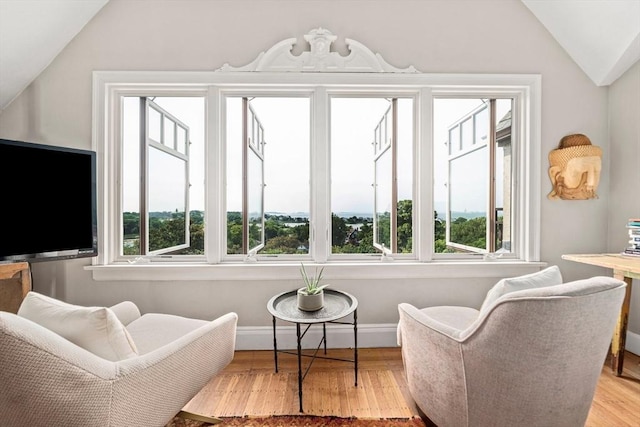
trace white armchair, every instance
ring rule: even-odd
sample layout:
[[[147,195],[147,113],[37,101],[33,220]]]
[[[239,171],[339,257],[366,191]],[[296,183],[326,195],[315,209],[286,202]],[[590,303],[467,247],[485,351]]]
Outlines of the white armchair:
[[[479,311],[469,307],[431,307],[421,310],[407,303],[399,304],[400,321],[398,330],[404,366],[410,392],[420,410],[439,427],[456,426],[528,427],[581,426],[585,424],[625,293],[625,282],[607,277],[595,277],[585,280],[544,286],[544,279],[531,288],[503,293],[508,286],[503,280],[496,285]]]
[[[69,323],[80,324],[74,314],[64,313],[61,323],[47,327],[41,325],[40,317],[52,312],[38,307],[37,311],[24,308],[25,302],[36,293],[29,293],[17,315],[0,311],[0,424],[7,427],[30,426],[49,426],[82,427],[95,426],[160,427],[166,425],[207,382],[231,362],[234,354],[237,314],[230,312],[212,321],[200,320],[171,315],[154,313],[142,315],[133,302],[124,302],[109,309],[73,306],[54,300],[54,309],[75,310],[87,318],[96,330],[90,337],[95,341],[104,332],[110,335],[108,340],[115,340],[112,330],[127,327],[117,333],[131,344],[130,353],[117,360],[108,360],[112,353],[102,357],[69,340],[52,330]],[[53,299],[35,295],[49,304]],[[79,335],[76,330],[70,339],[75,341]]]

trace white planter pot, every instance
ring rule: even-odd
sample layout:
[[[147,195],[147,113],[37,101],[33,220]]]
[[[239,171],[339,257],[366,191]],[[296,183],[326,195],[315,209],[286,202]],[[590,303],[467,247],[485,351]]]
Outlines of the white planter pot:
[[[319,294],[311,295],[307,295],[302,292],[305,288],[300,288],[297,293],[297,304],[299,309],[305,311],[316,311],[322,308],[324,304],[324,294],[322,290]]]

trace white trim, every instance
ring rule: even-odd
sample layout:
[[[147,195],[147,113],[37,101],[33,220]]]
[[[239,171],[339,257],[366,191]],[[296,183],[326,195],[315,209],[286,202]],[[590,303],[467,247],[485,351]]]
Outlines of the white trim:
[[[358,326],[358,348],[397,347],[397,324],[366,324]],[[236,344],[236,350],[273,350],[273,327],[237,327]],[[346,325],[327,325],[327,336],[328,348],[353,348],[353,327]],[[295,350],[296,346],[295,326],[277,326],[278,349]],[[316,347],[321,337],[321,328],[312,326],[303,341],[303,348],[307,349]],[[626,345],[626,350],[640,356],[640,335],[632,332],[627,332]]]
[[[636,355],[640,355],[640,334],[632,333],[634,332],[627,331],[625,346],[626,350]]]
[[[367,324],[358,326],[358,348],[397,347],[397,324]],[[237,327],[236,340],[236,350],[273,350],[273,327]],[[335,325],[327,324],[327,348],[354,348],[354,335],[353,326],[345,325]],[[278,324],[276,328],[277,334],[277,344],[279,350],[295,350],[297,345],[295,326],[282,326]],[[318,345],[322,336],[322,328],[318,325],[312,325],[302,341],[302,348],[307,349],[315,349]]]
[[[471,278],[491,278],[514,277],[538,271],[547,266],[542,262],[492,261],[484,262],[480,259],[476,261],[438,262],[397,262],[390,263],[382,262],[379,258],[374,261],[341,263],[309,264],[310,267],[325,266],[324,276],[327,281],[338,280],[385,280]],[[86,266],[84,270],[90,270],[95,281],[157,281],[214,280],[269,281],[300,280],[299,262],[268,263],[256,262],[251,264],[241,263],[208,264],[202,263],[164,263],[149,261],[131,264],[125,263],[118,264]]]

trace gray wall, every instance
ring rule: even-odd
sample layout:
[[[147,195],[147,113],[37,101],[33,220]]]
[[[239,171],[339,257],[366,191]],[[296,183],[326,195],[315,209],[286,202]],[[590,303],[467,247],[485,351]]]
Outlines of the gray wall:
[[[252,61],[258,53],[289,37],[300,37],[313,28],[324,27],[340,37],[337,43],[342,45],[344,37],[355,39],[380,54],[394,67],[414,66],[422,72],[471,73],[541,73],[542,87],[541,260],[559,265],[567,280],[590,276],[594,269],[561,260],[562,253],[605,252],[608,248],[607,225],[614,200],[638,214],[638,205],[628,205],[633,189],[611,191],[609,167],[615,160],[605,161],[598,199],[586,201],[550,201],[545,197],[551,188],[547,175],[547,155],[565,134],[582,132],[603,149],[605,160],[615,151],[617,162],[626,161],[626,144],[633,144],[634,128],[626,121],[620,124],[621,137],[609,138],[609,89],[595,86],[532,14],[520,1],[392,0],[367,1],[297,0],[137,1],[111,0],[33,83],[0,116],[0,137],[84,148],[91,148],[91,73],[95,70],[214,70],[227,62],[238,67]],[[209,318],[234,308],[243,326],[266,326],[270,323],[263,304],[273,293],[295,287],[296,283],[220,282],[149,283],[145,282],[95,282],[83,267],[89,263],[85,260],[33,264],[35,289],[80,304],[111,304],[126,298],[138,302],[143,311],[161,311]],[[334,284],[359,296],[361,306],[371,307],[360,316],[365,323],[397,322],[397,301],[410,301],[418,305],[453,304],[478,306],[495,279],[451,280],[400,280],[390,285],[384,281],[354,281]],[[620,96],[612,96],[612,104],[625,104],[626,83]],[[636,316],[630,328],[640,334],[640,323]],[[625,108],[612,106],[617,112]]]
[[[608,166],[610,171],[610,203],[608,227],[608,251],[617,252],[627,246],[629,237],[625,226],[628,218],[640,218],[640,62],[637,63],[609,87],[609,125],[610,161]],[[634,280],[629,319],[629,329],[640,335],[640,280]]]

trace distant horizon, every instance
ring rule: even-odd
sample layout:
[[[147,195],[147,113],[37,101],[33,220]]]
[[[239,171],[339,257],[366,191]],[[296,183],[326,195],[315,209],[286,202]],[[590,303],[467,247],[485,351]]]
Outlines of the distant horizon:
[[[352,211],[341,211],[337,212],[331,212],[341,218],[349,218],[353,217],[360,218],[373,219],[373,214],[371,213]],[[310,214],[309,212],[297,211],[291,212],[267,211],[264,215],[277,216],[287,216],[293,218],[309,218]],[[480,211],[452,211],[453,215],[453,218],[463,217],[469,219],[486,216],[486,212]],[[446,218],[446,210],[440,210],[436,209],[439,218]],[[153,211],[149,213],[151,214],[172,213],[173,211]],[[191,209],[190,212],[204,212],[204,209]],[[241,213],[241,211],[235,210],[227,211],[227,213]],[[124,213],[138,213],[136,212],[128,211]]]

